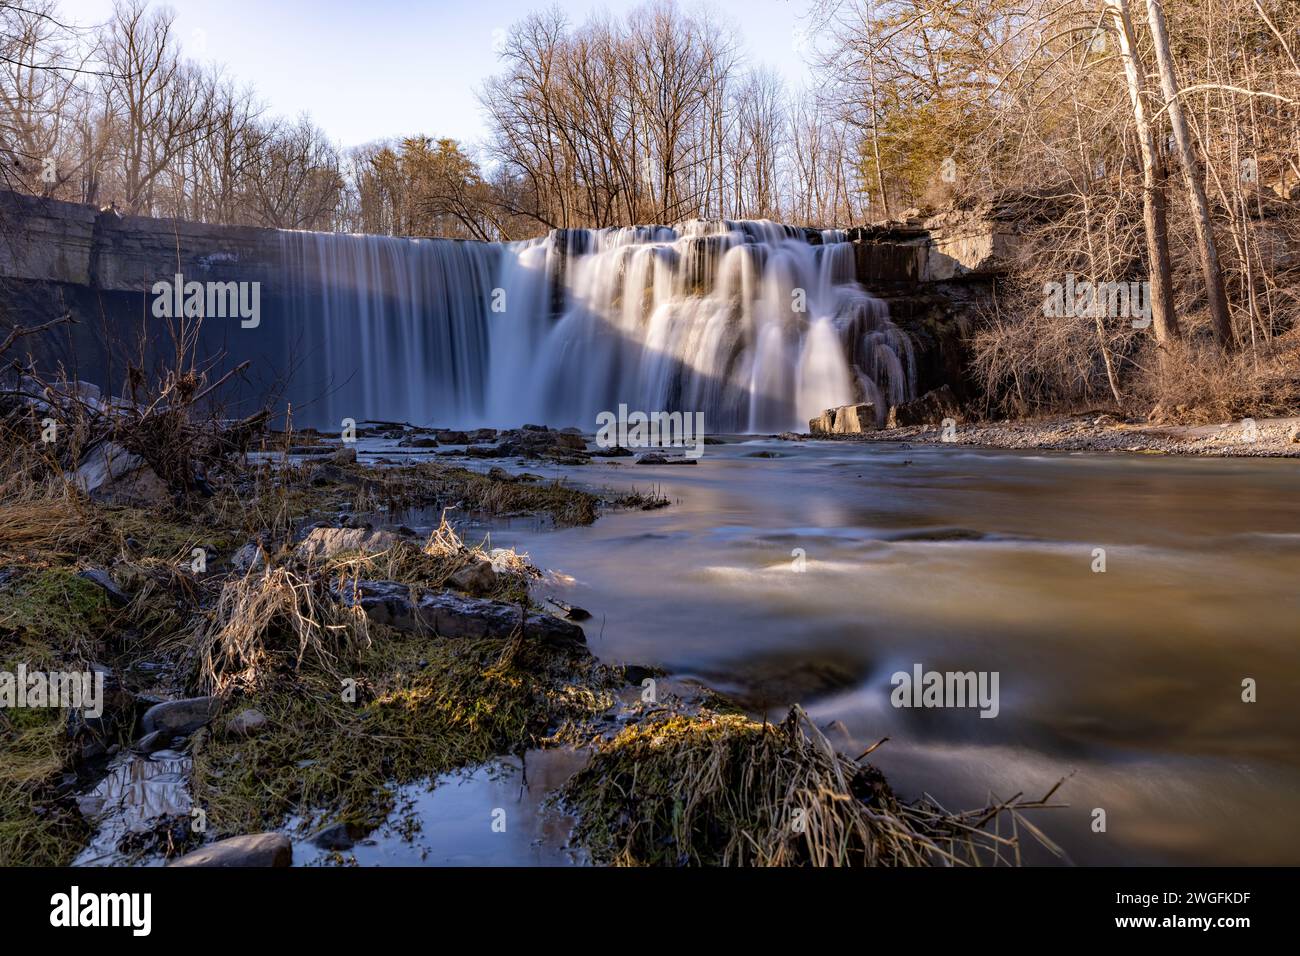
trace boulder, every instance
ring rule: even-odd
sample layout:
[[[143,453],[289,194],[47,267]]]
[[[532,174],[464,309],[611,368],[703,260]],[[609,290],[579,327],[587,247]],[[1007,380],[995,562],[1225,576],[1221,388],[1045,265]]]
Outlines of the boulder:
[[[445,444],[458,445],[462,445],[469,444],[470,439],[466,432],[457,430],[445,429],[436,430],[437,441]],[[491,437],[495,437],[494,431]]]
[[[116,442],[106,441],[98,444],[84,455],[77,469],[72,476],[72,482],[94,500],[110,504],[133,505],[162,505],[170,499],[170,493],[166,484],[141,457],[130,452]]]
[[[347,528],[325,527],[313,529],[299,545],[295,553],[297,558],[304,561],[320,561],[327,560],[339,554],[351,552],[363,552],[372,553],[385,551],[395,546],[399,539],[391,532],[366,528]]]
[[[261,833],[244,835],[227,839],[202,847],[183,856],[168,865],[175,867],[289,867],[292,863],[292,845],[288,837],[278,833]]]
[[[814,435],[848,435],[874,431],[877,427],[876,410],[873,403],[852,404],[824,410],[821,415],[809,421],[809,431]]]
[[[891,428],[924,425],[939,426],[944,418],[958,419],[960,415],[960,407],[951,389],[947,384],[929,392],[916,399],[891,408],[887,420],[887,427]]]
[[[520,622],[520,609],[513,604],[477,598],[468,598],[445,592],[416,594],[407,585],[389,581],[345,582],[336,586],[343,600],[358,603],[372,622],[408,632],[431,631],[445,638],[480,637],[507,638]],[[528,612],[523,621],[526,637],[558,647],[572,648],[585,646],[585,635],[580,627],[546,613]]]
[[[356,448],[350,444],[346,444],[329,457],[329,463],[339,465],[354,464],[357,460],[357,455]]]
[[[186,736],[205,726],[214,719],[220,707],[219,698],[206,696],[162,702],[150,707],[141,718],[141,725],[144,733],[149,734],[155,731],[163,731],[174,736]]]

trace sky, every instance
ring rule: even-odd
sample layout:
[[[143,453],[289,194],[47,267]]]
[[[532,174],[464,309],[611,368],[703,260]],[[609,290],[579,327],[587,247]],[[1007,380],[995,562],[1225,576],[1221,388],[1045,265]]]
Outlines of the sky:
[[[222,65],[230,77],[254,87],[271,113],[292,117],[306,111],[338,146],[348,147],[380,139],[420,133],[455,138],[471,146],[486,139],[487,132],[475,94],[486,78],[501,70],[494,49],[511,25],[532,12],[550,7],[553,0],[192,0],[172,0],[176,33],[189,57]],[[812,0],[707,0],[707,4],[737,36],[748,63],[776,69],[793,89],[807,84],[810,76],[799,52],[801,24]],[[601,10],[620,17],[643,0],[556,0],[574,25]],[[87,26],[107,19],[113,0],[59,0],[63,18]],[[697,9],[697,0],[681,0],[684,9]]]

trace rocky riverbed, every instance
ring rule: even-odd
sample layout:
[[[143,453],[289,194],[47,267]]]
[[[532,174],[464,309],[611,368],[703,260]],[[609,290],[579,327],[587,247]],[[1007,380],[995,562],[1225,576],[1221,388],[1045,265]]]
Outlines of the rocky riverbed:
[[[951,444],[1008,449],[1107,452],[1133,452],[1155,454],[1220,457],[1300,457],[1300,418],[1259,419],[1200,426],[1164,426],[1120,421],[1107,414],[1090,414],[1019,421],[981,422],[956,421],[949,429],[937,424],[878,429],[852,435],[815,435],[820,439],[875,442],[904,442],[934,444]]]

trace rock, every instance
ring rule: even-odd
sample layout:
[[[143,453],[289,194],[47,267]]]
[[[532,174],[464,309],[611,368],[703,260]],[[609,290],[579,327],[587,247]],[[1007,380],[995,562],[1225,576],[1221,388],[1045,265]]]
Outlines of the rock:
[[[395,546],[399,539],[391,532],[366,528],[346,528],[326,527],[313,529],[299,545],[295,553],[297,559],[305,561],[323,561],[346,552],[361,552],[372,553],[385,551]]]
[[[1293,443],[1300,443],[1300,425],[1292,427],[1289,434],[1289,441]]]
[[[308,483],[314,486],[319,486],[336,483],[358,486],[362,482],[359,476],[336,465],[328,464],[319,464],[313,468],[308,478]]]
[[[278,833],[261,833],[244,835],[227,839],[202,847],[183,856],[168,865],[175,867],[289,867],[292,862],[292,845],[288,837]]]
[[[462,431],[446,429],[440,429],[435,432],[438,441],[445,444],[460,445],[464,445],[469,443],[470,439],[466,432]],[[491,437],[496,437],[494,432]]]
[[[561,432],[552,434],[555,440],[554,444],[556,447],[573,450],[585,450],[587,443],[580,433]]]
[[[839,435],[860,434],[877,429],[876,409],[873,403],[847,405],[825,410],[820,416],[809,421],[809,430],[814,435],[822,435],[835,434]]]
[[[263,713],[253,707],[242,710],[228,721],[226,725],[226,731],[228,735],[243,737],[258,736],[268,725],[269,721]]]
[[[431,437],[411,437],[405,438],[398,442],[399,447],[422,448],[433,448],[439,446],[439,440]]]
[[[524,424],[521,429],[525,431],[542,432],[548,432],[549,430],[548,426],[544,425],[530,424]]]
[[[142,754],[151,754],[164,749],[169,745],[172,735],[166,731],[158,730],[144,735],[131,746],[132,751]]]
[[[170,493],[166,484],[143,459],[114,442],[106,441],[100,443],[86,453],[72,477],[72,482],[95,501],[124,505],[161,505],[169,501]]]
[[[367,834],[364,829],[354,824],[345,822],[339,822],[326,826],[312,837],[312,843],[322,849],[340,851],[352,848],[358,840],[362,839]]]
[[[782,432],[777,436],[779,440],[788,441],[806,441],[806,436],[798,433],[790,432]]]
[[[357,581],[335,586],[345,602],[357,601],[373,622],[409,632],[430,630],[444,638],[479,637],[507,638],[520,622],[520,609],[514,605],[480,598],[467,598],[444,592],[413,596],[411,588],[404,584],[388,581]],[[585,635],[580,627],[548,614],[529,612],[524,621],[526,637],[558,647],[572,648],[585,646]]]
[[[612,458],[615,457],[630,457],[634,453],[629,449],[622,446],[617,446],[609,448],[599,448],[589,453],[594,457]]]
[[[265,568],[267,561],[266,553],[262,546],[259,542],[253,541],[245,544],[232,556],[231,561],[232,568],[239,573],[245,574]]]
[[[653,668],[640,665],[629,664],[623,666],[623,675],[625,680],[629,685],[640,686],[647,679],[656,678],[661,672]]]
[[[455,588],[477,596],[489,593],[497,587],[498,577],[490,561],[483,559],[475,558],[471,563],[453,573],[448,579],[447,583]]]
[[[490,428],[481,428],[470,433],[469,438],[476,442],[495,440],[497,434],[496,429]]]
[[[960,407],[951,389],[947,384],[937,389],[933,390],[914,400],[891,408],[886,423],[888,428],[928,425],[939,426],[944,418],[960,419]]]
[[[357,460],[357,455],[356,448],[351,444],[346,444],[329,457],[329,462],[336,465],[354,464]]]
[[[89,568],[79,572],[77,576],[93,583],[102,589],[113,604],[119,607],[123,607],[130,603],[131,597],[121,590],[108,572],[101,568]]]
[[[208,696],[162,702],[148,709],[142,717],[141,725],[145,735],[157,731],[165,731],[171,735],[186,736],[206,725],[215,717],[220,707],[219,698]]]
[[[487,471],[487,476],[491,479],[498,481],[511,482],[516,481],[515,476],[499,466],[493,466]]]

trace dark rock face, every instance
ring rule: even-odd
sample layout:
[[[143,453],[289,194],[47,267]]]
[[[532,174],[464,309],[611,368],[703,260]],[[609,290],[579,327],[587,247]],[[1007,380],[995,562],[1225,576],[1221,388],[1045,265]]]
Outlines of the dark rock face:
[[[292,845],[288,837],[278,833],[263,833],[239,836],[217,842],[188,853],[169,865],[175,867],[289,867],[292,863]]]
[[[372,622],[404,631],[432,632],[446,638],[477,637],[507,638],[520,622],[520,609],[510,604],[490,600],[460,596],[445,592],[414,595],[408,585],[389,581],[359,581],[354,584],[347,582],[340,587],[342,600],[358,602]],[[524,619],[525,637],[559,647],[574,648],[585,647],[585,635],[580,627],[548,614],[529,612]]]
[[[217,714],[221,703],[216,697],[199,697],[163,702],[152,707],[142,716],[142,729],[146,735],[156,731],[163,731],[175,736],[185,736],[193,733],[213,720]]]
[[[887,424],[889,428],[923,425],[937,426],[946,418],[958,418],[960,414],[960,406],[950,386],[945,385],[929,392],[919,398],[890,409]]]

